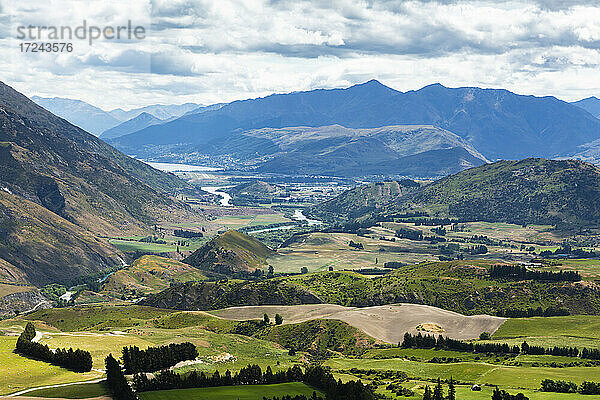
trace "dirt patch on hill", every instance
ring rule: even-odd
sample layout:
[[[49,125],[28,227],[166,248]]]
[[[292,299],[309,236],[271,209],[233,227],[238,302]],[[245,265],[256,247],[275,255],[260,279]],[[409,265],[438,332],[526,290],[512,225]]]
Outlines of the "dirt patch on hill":
[[[436,326],[436,330],[444,330],[444,336],[462,340],[477,338],[483,332],[494,333],[506,319],[487,315],[465,316],[461,314],[426,305],[410,304],[403,303],[399,304],[360,308],[354,308],[328,304],[323,304],[288,306],[257,306],[235,307],[209,312],[212,314],[226,319],[237,320],[255,319],[261,318],[265,312],[273,319],[277,312],[283,317],[284,323],[296,323],[318,318],[341,320],[359,329],[374,338],[390,343],[397,343],[401,341],[405,332],[418,333],[417,327],[425,325]]]

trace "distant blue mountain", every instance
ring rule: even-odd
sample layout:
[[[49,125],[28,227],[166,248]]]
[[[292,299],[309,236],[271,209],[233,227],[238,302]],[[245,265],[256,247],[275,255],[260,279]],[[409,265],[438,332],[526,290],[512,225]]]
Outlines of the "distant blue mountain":
[[[96,136],[100,135],[104,131],[113,127],[119,124],[120,120],[114,117],[107,112],[84,101],[58,97],[52,98],[46,98],[34,96],[30,99],[45,109]]]
[[[593,96],[571,103],[587,111],[596,117],[600,119],[600,99]]]
[[[186,103],[179,105],[152,105],[133,109],[126,111],[120,108],[109,111],[109,114],[121,121],[125,121],[133,119],[143,113],[147,113],[159,119],[164,120],[181,117],[183,115],[199,108],[206,107],[199,104],[193,103]]]
[[[103,132],[99,137],[105,140],[118,137],[132,133],[140,130],[152,125],[163,123],[164,121],[146,112],[142,112],[141,114],[114,127]]]
[[[436,83],[415,91],[402,92],[389,88],[377,81],[371,81],[344,89],[320,90],[271,95],[263,98],[231,102],[218,109],[184,116],[165,124],[151,126],[137,132],[114,139],[109,142],[126,153],[146,157],[155,157],[171,152],[203,152],[224,140],[239,140],[242,132],[254,129],[304,126],[315,127],[338,124],[350,128],[371,128],[395,125],[432,125],[452,132],[464,139],[488,159],[515,159],[533,156],[550,158],[574,153],[579,146],[600,139],[600,121],[579,107],[552,97],[540,97],[519,95],[503,89],[483,89],[474,87],[448,88]]]

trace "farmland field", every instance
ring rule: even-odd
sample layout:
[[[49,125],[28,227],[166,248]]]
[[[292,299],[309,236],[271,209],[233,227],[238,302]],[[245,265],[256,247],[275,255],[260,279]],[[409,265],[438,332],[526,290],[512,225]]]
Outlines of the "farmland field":
[[[12,393],[33,386],[41,386],[81,381],[93,379],[101,376],[102,374],[93,371],[85,374],[77,373],[40,361],[32,360],[13,353],[17,338],[11,337],[0,336],[0,380],[0,395]]]
[[[539,389],[542,380],[546,378],[572,381],[578,383],[600,377],[600,367],[585,367],[559,368],[535,367],[537,368],[496,365],[480,362],[466,362],[443,364],[439,364],[406,360],[407,359],[360,359],[336,358],[325,361],[325,365],[329,366],[335,371],[346,371],[352,368],[382,370],[393,370],[406,372],[410,377],[424,379],[454,379],[464,382],[495,385],[508,388]]]
[[[99,383],[87,383],[51,388],[41,389],[32,391],[25,394],[29,397],[52,398],[83,399],[110,395],[109,392],[103,381]]]
[[[310,396],[316,390],[302,383],[282,383],[284,384],[264,385],[254,385],[188,389],[169,390],[150,392],[144,392],[139,394],[142,400],[260,400],[264,397],[268,397],[288,395],[303,395]]]

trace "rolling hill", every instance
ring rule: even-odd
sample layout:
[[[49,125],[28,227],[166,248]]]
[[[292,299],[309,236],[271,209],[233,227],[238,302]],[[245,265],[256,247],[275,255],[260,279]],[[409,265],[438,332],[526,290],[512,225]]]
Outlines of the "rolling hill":
[[[232,275],[238,273],[249,273],[253,272],[258,268],[264,268],[267,264],[266,259],[273,251],[256,239],[247,235],[233,230],[229,230],[221,235],[214,238],[183,260],[184,263],[189,264],[203,271],[224,275]]]
[[[326,202],[310,207],[305,210],[305,215],[321,220],[326,221],[353,220],[372,213],[391,202],[398,197],[404,196],[419,189],[422,185],[411,180],[404,180],[400,181],[391,181],[366,184],[347,191]]]
[[[261,154],[273,152],[276,146],[272,139],[258,135],[244,135],[245,132],[263,128],[308,127],[323,127],[337,124],[347,128],[358,129],[397,125],[432,125],[456,134],[488,159],[509,158],[521,158],[530,156],[553,157],[572,154],[577,147],[600,138],[600,121],[581,108],[552,97],[540,97],[519,95],[502,89],[483,89],[474,87],[448,88],[436,83],[415,91],[399,92],[373,80],[346,89],[318,90],[273,95],[262,98],[231,102],[216,110],[184,116],[166,124],[152,126],[111,141],[116,147],[128,153],[146,157],[158,157],[174,153],[187,154],[195,152],[211,155],[225,140]],[[243,155],[232,150],[230,154],[241,159]]]
[[[354,211],[346,217],[359,218],[370,216],[376,219],[398,213],[413,212],[424,212],[431,216],[448,217],[471,221],[505,222],[519,224],[542,224],[573,228],[600,226],[600,169],[594,165],[574,160],[550,160],[530,158],[518,161],[501,161],[469,169],[441,179],[412,192],[406,196],[391,196],[387,193],[372,192],[373,185],[351,190],[325,203],[315,206],[308,211],[314,217],[328,217],[337,206]],[[376,200],[370,200],[375,194]]]
[[[0,83],[0,186],[2,190],[3,222],[0,237],[0,257],[16,277],[39,284],[75,278],[123,265],[121,253],[96,235],[112,235],[147,231],[151,225],[163,219],[195,216],[186,206],[166,195],[167,191],[173,192],[190,188],[187,184],[174,176],[156,170],[145,164],[124,155],[97,138],[45,110],[5,84]]]
[[[153,307],[191,311],[196,310],[211,310],[233,306],[270,304],[275,305],[313,304],[322,303],[320,299],[309,291],[296,285],[290,285],[272,280],[251,282],[191,282],[172,286],[156,294],[150,295],[139,304]]]
[[[134,297],[139,297],[158,292],[167,288],[173,283],[179,283],[191,281],[202,281],[207,279],[201,271],[191,266],[172,259],[150,255],[144,255],[133,262],[133,264],[110,275],[105,281],[102,288],[102,293],[106,293],[120,298],[122,295],[130,295]]]

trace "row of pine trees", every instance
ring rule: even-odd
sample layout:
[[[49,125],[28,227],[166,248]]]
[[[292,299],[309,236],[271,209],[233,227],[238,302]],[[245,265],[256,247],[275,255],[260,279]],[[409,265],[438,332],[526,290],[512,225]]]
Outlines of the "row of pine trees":
[[[72,350],[72,348],[66,349],[59,348],[55,350],[51,350],[47,345],[33,341],[36,335],[36,331],[34,325],[30,322],[28,322],[25,329],[19,337],[16,344],[16,351],[23,355],[50,363],[69,369],[76,372],[89,372],[92,367],[92,358],[90,352],[79,349]]]

